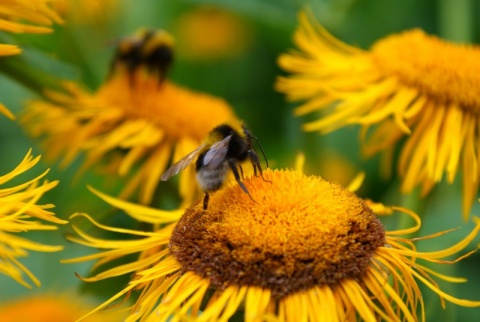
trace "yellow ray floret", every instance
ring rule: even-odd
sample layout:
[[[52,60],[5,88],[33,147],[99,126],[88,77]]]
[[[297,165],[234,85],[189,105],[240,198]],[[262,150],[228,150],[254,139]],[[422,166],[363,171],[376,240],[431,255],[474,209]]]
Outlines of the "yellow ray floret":
[[[25,232],[39,230],[56,230],[58,224],[64,224],[67,222],[58,218],[49,210],[54,206],[50,204],[42,205],[37,205],[37,203],[44,193],[50,190],[57,185],[58,181],[40,183],[48,171],[25,183],[10,187],[4,187],[14,178],[29,170],[39,162],[39,157],[33,158],[30,150],[20,164],[12,171],[0,177],[0,273],[4,274],[11,277],[24,286],[31,287],[25,278],[25,274],[35,285],[40,286],[40,281],[17,259],[28,256],[28,251],[53,252],[61,250],[62,246],[51,246],[32,241],[17,234]],[[50,222],[48,226],[39,220]]]
[[[0,3],[0,30],[15,33],[48,33],[52,31],[51,25],[54,23],[61,23],[62,21],[58,14],[51,7],[52,0],[38,0],[34,1],[24,0],[7,0]],[[12,55],[20,53],[21,51],[17,46],[0,44],[0,56]]]

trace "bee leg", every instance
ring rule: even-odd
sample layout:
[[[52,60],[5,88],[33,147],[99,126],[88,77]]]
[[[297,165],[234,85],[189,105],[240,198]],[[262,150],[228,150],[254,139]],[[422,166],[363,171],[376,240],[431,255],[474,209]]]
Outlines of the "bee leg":
[[[242,180],[245,180],[243,169],[241,165],[239,164],[238,163],[238,167],[240,174],[240,176]]]
[[[250,150],[246,153],[248,153],[248,156],[254,170],[254,175],[258,177],[258,174],[257,169],[261,172],[260,161],[257,154],[252,150]]]
[[[237,182],[240,186],[243,191],[249,196],[252,201],[256,202],[250,194],[246,187],[241,180],[240,177],[239,173],[237,169],[237,165],[234,160],[230,159],[228,161],[229,166],[231,169]]]
[[[269,182],[271,183],[273,181],[267,180],[265,179],[263,175],[262,169],[260,164],[260,160],[258,156],[255,152],[256,151],[249,150],[248,152],[248,156],[250,161],[252,164],[254,171],[254,175],[257,176],[259,171],[260,175],[265,182]]]
[[[203,209],[206,210],[207,210],[209,199],[209,194],[205,192],[205,195],[203,201]]]

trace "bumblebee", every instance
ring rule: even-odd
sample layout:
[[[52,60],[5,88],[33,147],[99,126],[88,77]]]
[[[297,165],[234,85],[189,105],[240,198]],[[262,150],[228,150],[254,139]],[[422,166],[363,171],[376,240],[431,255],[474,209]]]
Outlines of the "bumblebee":
[[[247,160],[252,164],[255,176],[260,175],[266,181],[263,177],[260,159],[253,145],[253,140],[257,141],[268,168],[268,162],[262,147],[256,136],[255,138],[243,123],[239,127],[229,124],[221,124],[212,130],[203,144],[174,164],[161,176],[161,180],[165,181],[177,174],[188,166],[196,159],[195,165],[196,177],[199,184],[205,194],[203,201],[203,209],[207,210],[209,198],[209,193],[219,190],[225,183],[229,170],[231,170],[237,182],[245,193],[254,201],[248,190],[241,180],[244,179],[241,163]]]
[[[145,66],[149,72],[155,73],[161,82],[165,78],[168,70],[173,62],[173,39],[168,33],[163,30],[141,29],[135,34],[131,36],[123,38],[119,43],[112,63],[110,75],[119,67],[123,65],[131,76],[140,66]]]

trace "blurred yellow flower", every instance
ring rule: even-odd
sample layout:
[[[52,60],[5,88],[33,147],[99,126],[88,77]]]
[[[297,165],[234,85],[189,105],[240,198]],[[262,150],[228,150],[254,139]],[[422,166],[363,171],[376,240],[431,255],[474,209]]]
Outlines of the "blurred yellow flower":
[[[61,250],[62,246],[56,246],[44,245],[33,241],[18,235],[20,233],[43,230],[45,231],[58,229],[57,225],[66,223],[67,222],[56,217],[48,210],[54,206],[50,204],[42,205],[37,205],[37,203],[44,193],[50,190],[57,185],[58,181],[48,182],[41,183],[41,179],[49,172],[47,171],[31,180],[16,186],[8,187],[3,186],[33,167],[38,163],[40,157],[33,158],[30,150],[20,164],[12,171],[0,177],[0,273],[9,276],[26,287],[31,287],[25,278],[25,274],[35,285],[40,286],[40,281],[24,266],[20,263],[19,258],[28,256],[28,251],[53,252]],[[38,220],[50,222],[53,225],[47,225]]]
[[[295,110],[295,115],[302,115],[326,109],[327,114],[318,120],[304,124],[304,130],[326,133],[351,124],[361,124],[361,136],[365,155],[370,156],[378,152],[384,152],[386,163],[390,164],[396,144],[402,145],[397,170],[402,180],[402,193],[410,193],[416,186],[421,186],[423,194],[427,194],[435,184],[441,181],[445,172],[449,184],[454,180],[460,167],[463,174],[463,213],[466,218],[477,193],[480,177],[480,153],[479,142],[480,80],[480,46],[452,44],[417,29],[389,36],[375,43],[369,52],[349,46],[336,39],[317,23],[301,12],[299,27],[295,34],[294,40],[299,49],[282,55],[279,59],[280,66],[293,75],[279,78],[277,88],[292,100],[305,102]]]
[[[49,27],[54,23],[60,23],[63,21],[59,16],[51,7],[53,0],[37,0],[33,1],[29,0],[5,0],[0,3],[0,30],[15,33],[48,33],[53,30]],[[15,45],[0,44],[0,56],[4,56],[18,54],[22,51]]]
[[[447,264],[444,258],[460,253],[480,231],[480,222],[464,240],[451,247],[433,252],[416,251],[415,241],[423,238],[409,239],[400,236],[417,231],[421,225],[419,217],[407,209],[385,206],[361,199],[348,190],[317,177],[304,175],[295,171],[275,171],[267,169],[263,175],[270,183],[254,175],[243,182],[257,202],[252,201],[235,183],[213,194],[207,211],[200,202],[185,211],[166,212],[121,201],[96,192],[104,200],[140,221],[165,226],[153,232],[137,231],[103,226],[84,214],[73,215],[89,219],[99,228],[129,236],[124,240],[102,240],[88,234],[74,225],[79,237],[70,237],[72,241],[94,248],[105,250],[98,253],[65,261],[74,262],[97,260],[95,268],[123,256],[139,254],[137,261],[112,268],[83,280],[92,282],[123,274],[133,275],[126,288],[90,313],[103,309],[122,297],[136,291],[139,295],[128,316],[129,321],[177,321],[181,320],[226,321],[237,312],[243,312],[245,321],[355,321],[359,317],[366,321],[391,320],[415,321],[424,319],[424,304],[418,281],[440,296],[443,306],[445,300],[466,307],[480,306],[480,302],[458,299],[442,291],[430,275],[449,282],[464,282],[464,279],[442,275],[424,266],[421,261]],[[389,214],[398,211],[416,220],[415,227],[387,232],[374,213]],[[447,232],[443,232],[424,238],[435,238]]]
[[[56,10],[70,22],[77,23],[88,23],[95,22],[93,23],[103,22],[107,19],[114,16],[116,10],[119,5],[119,0],[57,0],[52,3]]]
[[[171,37],[163,31],[142,30],[135,35],[124,39],[119,45],[109,78],[96,92],[91,93],[72,83],[65,83],[66,93],[48,91],[49,101],[33,101],[29,103],[22,117],[23,124],[33,137],[42,137],[47,158],[62,158],[62,164],[67,165],[83,152],[86,156],[84,168],[104,162],[119,176],[129,176],[129,182],[122,195],[127,197],[138,190],[140,203],[149,204],[159,183],[160,177],[171,161],[175,162],[199,146],[201,142],[211,129],[220,124],[236,118],[232,109],[223,99],[192,91],[176,85],[165,78],[168,67],[173,58]],[[190,204],[194,199],[197,191],[193,169],[188,169],[180,175],[180,195],[186,204]]]
[[[342,155],[335,151],[327,149],[322,149],[319,160],[317,162],[316,166],[318,170],[318,174],[327,181],[345,186],[347,186],[359,171],[353,162],[346,156]]]
[[[76,295],[67,293],[61,294],[55,294],[38,294],[6,302],[0,304],[0,321],[11,322],[72,322],[82,317],[86,312],[92,308],[92,304]],[[100,312],[84,320],[86,322],[115,322],[122,321],[122,317],[126,314],[120,312],[116,312],[110,309],[107,313]]]
[[[5,0],[0,2],[0,31],[15,33],[48,33],[53,31],[50,27],[53,23],[61,23],[62,19],[58,15],[51,7],[52,0],[37,0],[33,1],[27,0]],[[0,44],[0,56],[8,56],[20,54],[21,50],[18,46],[9,44]],[[13,114],[0,102],[0,114],[4,114],[11,119],[14,118]]]
[[[213,60],[233,57],[243,53],[250,45],[252,41],[252,32],[247,23],[239,17],[232,13],[220,8],[208,6],[200,6],[181,15],[178,19],[176,25],[176,33],[178,40],[177,48],[180,56],[194,60]]]

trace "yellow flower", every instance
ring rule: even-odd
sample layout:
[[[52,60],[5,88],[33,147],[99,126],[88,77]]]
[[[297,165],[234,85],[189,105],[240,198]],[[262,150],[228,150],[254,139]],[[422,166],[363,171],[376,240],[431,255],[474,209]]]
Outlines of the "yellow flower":
[[[119,5],[118,0],[58,0],[52,3],[55,8],[62,16],[67,17],[69,21],[76,23],[103,22],[107,19],[114,16],[115,11]]]
[[[38,0],[34,1],[28,0],[5,0],[0,3],[0,31],[4,31],[14,33],[50,33],[52,30],[49,26],[54,23],[61,23],[62,20],[55,11],[51,9],[50,4],[53,0]],[[18,46],[7,44],[0,44],[0,57],[20,54],[21,50]],[[13,114],[0,102],[0,114],[3,114],[12,119],[14,118]]]
[[[251,43],[252,34],[247,24],[234,14],[216,7],[206,6],[201,6],[182,15],[178,19],[176,27],[178,41],[179,55],[194,60],[212,60],[233,57],[245,52]]]
[[[64,224],[67,222],[54,216],[54,214],[48,210],[54,206],[50,204],[42,205],[36,204],[43,194],[57,185],[58,181],[40,183],[41,179],[49,172],[47,171],[31,180],[19,185],[5,188],[3,186],[18,176],[34,167],[38,162],[40,157],[33,158],[30,150],[20,164],[12,171],[0,177],[0,273],[7,275],[26,287],[30,287],[28,282],[25,279],[25,274],[35,285],[40,286],[38,279],[24,266],[19,262],[18,258],[28,256],[28,251],[54,252],[62,249],[62,246],[56,246],[44,245],[27,239],[17,234],[30,231],[49,230],[56,230],[58,224]],[[56,225],[47,225],[39,221],[40,220],[49,222]]]
[[[42,294],[34,295],[6,302],[0,305],[0,321],[35,322],[71,322],[77,320],[85,314],[85,311],[91,309],[92,305],[77,295],[67,293],[63,294],[48,294]],[[116,322],[121,321],[124,314],[110,310],[106,315],[102,312],[96,314],[85,320],[88,322],[110,322]]]
[[[480,74],[476,72],[480,67],[480,47],[449,43],[417,29],[389,36],[375,43],[369,52],[349,46],[336,39],[317,23],[307,18],[304,12],[300,16],[300,25],[293,38],[300,50],[282,55],[279,60],[280,66],[294,75],[278,79],[277,89],[287,94],[288,99],[306,101],[294,111],[296,115],[302,115],[325,109],[328,113],[320,119],[304,124],[304,130],[326,133],[351,124],[361,124],[361,135],[365,155],[370,156],[378,152],[384,152],[385,159],[390,165],[395,145],[401,144],[398,166],[398,172],[402,180],[402,192],[409,193],[417,186],[422,186],[422,194],[427,194],[434,185],[442,180],[445,173],[449,183],[453,182],[460,167],[463,173],[463,214],[467,216],[476,195],[480,178],[480,150],[477,143],[480,139],[478,132],[480,104]]]
[[[449,282],[463,282],[464,279],[442,275],[426,267],[421,261],[448,264],[443,258],[460,253],[480,231],[480,222],[464,240],[451,247],[433,252],[416,251],[415,240],[400,236],[417,231],[421,226],[419,217],[407,209],[385,206],[361,199],[348,190],[317,177],[304,175],[296,171],[275,171],[268,169],[263,174],[269,182],[255,176],[245,179],[244,184],[257,202],[252,201],[236,182],[212,195],[208,209],[204,211],[201,202],[184,211],[168,212],[128,203],[95,192],[110,204],[123,210],[137,220],[165,227],[152,232],[138,231],[103,226],[82,213],[73,216],[87,218],[100,228],[130,236],[127,240],[103,240],[87,234],[74,225],[79,237],[70,238],[75,242],[105,251],[87,256],[68,260],[66,262],[97,260],[96,268],[121,256],[140,254],[137,261],[112,268],[84,280],[90,282],[129,273],[132,277],[127,287],[92,312],[103,309],[130,292],[139,292],[138,300],[130,309],[129,321],[175,321],[197,317],[199,321],[226,321],[237,312],[243,312],[245,321],[352,321],[359,317],[366,321],[391,320],[423,321],[425,311],[418,281],[440,296],[442,303],[446,300],[462,306],[480,306],[480,302],[458,299],[442,291],[430,275]],[[415,227],[387,232],[374,213],[388,214],[401,212],[417,221]],[[426,238],[434,238],[447,232],[443,232]]]
[[[134,36],[126,38],[120,45],[114,61],[112,73],[106,82],[95,92],[91,93],[72,83],[65,83],[66,94],[57,92],[48,92],[49,101],[32,101],[28,105],[22,119],[23,124],[33,137],[43,137],[47,158],[63,158],[62,164],[67,165],[83,152],[86,156],[84,167],[89,167],[103,161],[119,176],[129,176],[129,182],[122,195],[127,196],[139,189],[141,203],[150,203],[161,176],[169,164],[171,157],[175,162],[199,146],[210,130],[219,124],[236,118],[231,108],[224,100],[205,94],[191,91],[176,85],[164,77],[172,56],[172,38],[163,31],[153,31],[143,30]],[[190,203],[196,192],[193,169],[188,169],[180,175],[180,194],[186,203]]]
[[[318,174],[327,181],[345,186],[347,186],[358,171],[358,170],[352,161],[346,156],[342,155],[335,151],[327,149],[322,149],[321,156],[317,162],[316,160]]]
[[[52,0],[37,0],[33,1],[29,0],[5,0],[0,3],[0,30],[15,33],[48,33],[53,30],[49,27],[54,23],[61,23],[62,19],[58,15],[51,7]],[[13,45],[0,44],[0,56],[4,56],[18,54],[22,51],[17,46]]]

